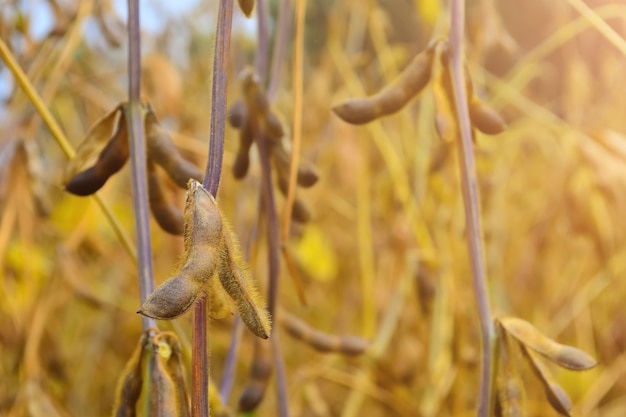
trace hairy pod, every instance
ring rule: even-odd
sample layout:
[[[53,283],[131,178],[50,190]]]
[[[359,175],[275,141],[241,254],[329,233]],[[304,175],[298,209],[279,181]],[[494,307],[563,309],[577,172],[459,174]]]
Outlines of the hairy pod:
[[[175,387],[175,393],[174,398],[176,406],[176,417],[190,417],[190,406],[185,384],[185,377],[182,362],[182,352],[180,344],[175,334],[171,332],[161,332],[153,338],[153,342],[156,346],[158,357],[164,367],[167,374],[173,382]]]
[[[150,209],[156,221],[163,230],[174,235],[183,235],[184,231],[184,218],[182,212],[173,204],[167,201],[162,185],[157,173],[154,163],[148,160],[147,168],[149,200]]]
[[[106,145],[99,155],[95,165],[81,172],[77,173],[70,178],[65,185],[65,189],[69,192],[76,195],[83,196],[89,195],[98,191],[112,175],[119,171],[124,165],[128,159],[129,153],[127,134],[125,124],[125,119],[123,113],[118,123],[116,132]]]
[[[228,111],[228,119],[229,123],[233,128],[240,129],[247,123],[248,114],[245,103],[241,100],[236,100],[231,106]]]
[[[179,417],[179,407],[177,403],[177,392],[178,388],[169,374],[165,364],[171,353],[169,345],[166,342],[153,340],[149,357],[149,361],[148,370],[150,378],[149,390],[147,394],[149,410],[149,416]]]
[[[271,348],[271,342],[258,339],[255,339],[253,362],[250,371],[250,380],[244,389],[238,401],[240,412],[248,412],[256,409],[262,400],[266,391],[269,379],[271,375],[273,366]]]
[[[473,126],[485,134],[494,135],[501,133],[507,129],[506,123],[500,114],[494,109],[476,97],[475,96],[470,100],[469,107],[469,114]]]
[[[203,295],[204,289],[217,270],[220,259],[223,232],[221,215],[212,196],[196,180],[190,180],[185,209],[184,262],[182,268],[176,276],[167,280],[152,293],[144,303],[138,313],[157,319],[172,319],[186,312],[197,299]]]
[[[147,145],[147,152],[150,158],[164,169],[173,182],[182,188],[186,188],[189,180],[193,179],[197,181],[201,181],[203,177],[202,172],[193,164],[183,158],[176,147],[173,143],[168,133],[158,125],[156,118],[153,113],[149,112],[146,116],[145,121],[145,125]]]
[[[355,356],[363,354],[370,344],[368,340],[355,336],[342,336],[332,335],[321,331],[314,328],[309,324],[286,312],[282,311],[279,315],[279,319],[289,334],[293,337],[306,343],[316,350],[322,352],[338,352],[350,356]]]
[[[392,83],[373,95],[365,98],[350,99],[332,108],[335,114],[348,123],[359,125],[364,124],[381,117],[395,113],[401,109],[427,85],[430,80],[434,55],[434,47],[429,47],[414,58]]]
[[[257,336],[266,339],[270,336],[271,324],[269,314],[266,309],[262,307],[262,303],[261,298],[255,286],[249,277],[242,258],[237,249],[230,227],[224,222],[224,229],[223,243],[220,252],[220,265],[218,273],[219,279],[224,289],[234,302],[242,320],[251,331]]]
[[[136,414],[136,405],[142,391],[143,377],[144,354],[149,343],[148,335],[143,333],[136,348],[131,357],[128,361],[122,374],[118,381],[112,415],[115,417],[134,417]]]
[[[238,3],[241,10],[246,16],[246,17],[250,17],[254,8],[255,2],[254,0],[238,0]]]

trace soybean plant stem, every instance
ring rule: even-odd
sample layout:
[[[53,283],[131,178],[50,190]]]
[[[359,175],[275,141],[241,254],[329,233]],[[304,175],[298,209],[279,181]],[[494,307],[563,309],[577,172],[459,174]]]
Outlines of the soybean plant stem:
[[[465,4],[464,0],[451,0],[450,60],[456,111],[460,132],[460,165],[466,222],[466,236],[471,265],[473,288],[480,322],[482,363],[477,410],[477,416],[485,417],[489,415],[491,400],[491,378],[492,358],[491,354],[494,335],[488,296],[481,233],[476,173],[473,149],[472,135],[465,86],[462,53],[464,28]]]
[[[141,64],[139,14],[138,0],[128,0],[128,30],[129,52],[128,66],[129,82],[129,103],[124,108],[130,143],[131,178],[137,247],[138,272],[141,302],[142,304],[153,290],[153,273],[148,201],[147,190],[146,163],[146,147],[140,98]],[[142,315],[142,322],[144,330],[156,326],[155,320]]]
[[[228,72],[233,9],[233,0],[221,0],[219,4],[214,53],[212,87],[212,96],[210,120],[210,139],[207,164],[203,183],[203,187],[216,198],[221,176],[224,145]],[[194,311],[192,333],[192,374],[191,405],[192,417],[208,417],[209,413],[208,396],[209,383],[208,340],[208,321],[206,297],[195,304]]]

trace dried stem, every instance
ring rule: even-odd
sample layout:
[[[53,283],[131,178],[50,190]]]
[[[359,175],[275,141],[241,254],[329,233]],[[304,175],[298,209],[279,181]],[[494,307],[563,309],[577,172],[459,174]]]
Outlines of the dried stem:
[[[290,172],[288,192],[285,200],[284,219],[282,230],[282,241],[284,245],[288,240],[293,203],[295,198],[295,194],[297,175],[297,171],[299,163],[302,123],[303,79],[304,29],[306,6],[306,0],[297,0],[296,9],[295,59],[293,73],[294,108],[293,115],[293,146],[292,155],[290,163]]]
[[[210,118],[210,139],[207,164],[203,184],[204,188],[216,198],[221,176],[224,145],[228,72],[233,9],[233,0],[220,0],[216,31],[213,67],[211,113]],[[208,349],[208,318],[205,297],[196,303],[194,310],[192,336],[192,380],[191,399],[192,417],[208,417],[209,413],[208,398],[209,376]]]
[[[129,52],[128,66],[129,80],[129,103],[124,109],[126,117],[130,143],[131,181],[138,253],[137,262],[141,304],[153,291],[153,273],[148,201],[147,190],[146,163],[146,147],[140,97],[141,58],[140,45],[139,10],[138,0],[128,0],[128,30]],[[156,326],[155,320],[142,315],[143,330]]]
[[[491,402],[490,398],[492,346],[495,339],[495,335],[491,319],[484,262],[479,211],[478,194],[472,138],[465,86],[462,53],[464,26],[464,0],[451,0],[450,60],[456,110],[460,131],[460,164],[466,223],[466,236],[471,265],[473,286],[480,324],[482,361],[477,412],[478,417],[488,417]]]

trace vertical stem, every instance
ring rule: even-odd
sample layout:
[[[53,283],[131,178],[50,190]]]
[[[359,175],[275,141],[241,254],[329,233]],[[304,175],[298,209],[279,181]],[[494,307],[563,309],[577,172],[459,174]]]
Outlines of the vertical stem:
[[[230,44],[233,12],[233,0],[221,0],[219,8],[216,35],[213,68],[211,113],[210,126],[210,138],[208,159],[203,184],[204,188],[214,196],[217,196],[221,175],[224,146],[224,138],[226,114],[227,88]]]
[[[148,202],[146,170],[146,147],[140,99],[141,56],[140,47],[139,10],[138,0],[128,0],[128,30],[129,52],[128,66],[129,84],[129,104],[124,108],[129,135],[130,145],[131,181],[137,241],[138,270],[141,304],[148,296],[153,290],[153,274]],[[156,326],[155,320],[142,315],[142,322],[144,330]]]
[[[233,8],[233,0],[220,0],[216,31],[213,67],[211,112],[210,117],[210,139],[207,164],[203,183],[203,187],[216,198],[221,176],[224,145],[224,138],[226,114],[227,87]],[[192,333],[192,385],[191,400],[193,417],[209,417],[208,397],[209,377],[208,346],[208,320],[206,298],[202,298],[195,304],[194,309]]]
[[[476,173],[473,151],[472,136],[465,86],[462,53],[464,28],[465,6],[464,0],[451,0],[450,60],[456,110],[460,131],[460,164],[466,223],[466,236],[471,265],[473,287],[480,323],[482,363],[477,411],[477,416],[485,417],[489,415],[490,402],[491,356],[491,346],[494,340],[494,334],[488,297],[481,234]]]

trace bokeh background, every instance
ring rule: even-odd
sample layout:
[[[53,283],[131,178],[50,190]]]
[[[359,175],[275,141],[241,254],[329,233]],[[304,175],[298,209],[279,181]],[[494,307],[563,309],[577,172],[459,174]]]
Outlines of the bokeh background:
[[[354,359],[336,353],[322,354],[280,332],[280,344],[286,366],[291,416],[473,416],[479,368],[479,337],[464,235],[464,217],[455,144],[440,141],[434,127],[435,108],[430,85],[400,113],[362,127],[348,126],[331,113],[331,106],[347,98],[373,93],[389,82],[433,37],[447,33],[448,11],[442,2],[418,0],[310,0],[306,11],[303,158],[317,167],[322,179],[311,189],[298,192],[315,213],[313,222],[294,226],[290,243],[309,303],[302,307],[283,264],[279,305],[327,333],[360,335],[375,341],[376,351]],[[477,135],[475,143],[488,278],[493,313],[523,318],[557,341],[578,347],[598,358],[600,366],[582,374],[550,367],[573,400],[575,415],[617,417],[626,414],[626,95],[623,88],[626,69],[626,2],[591,0],[585,2],[602,20],[600,28],[574,7],[579,1],[468,0],[466,57],[477,94],[505,116],[510,128],[498,136]],[[116,383],[141,334],[136,266],[93,201],[64,193],[60,185],[66,158],[4,64],[0,67],[0,416],[109,416]],[[0,37],[11,49],[75,147],[93,123],[127,97],[125,1],[4,1],[0,1]],[[145,95],[185,156],[204,168],[209,134],[210,81],[216,1],[141,1]],[[254,239],[261,176],[255,153],[249,177],[238,183],[230,172],[236,148],[236,132],[228,128],[221,202],[250,258],[250,268],[262,288],[266,287],[267,249],[264,239]],[[236,75],[256,58],[256,23],[235,10],[229,103],[241,94]],[[134,231],[128,166],[104,185],[101,193],[130,235]],[[165,234],[152,221],[155,279],[160,284],[176,269],[183,239]],[[527,416],[556,416],[528,367],[519,359]],[[211,322],[211,374],[219,384],[233,319]],[[293,111],[291,35],[274,108],[289,125]],[[248,378],[253,336],[245,331],[239,351],[233,393],[227,404],[234,408]],[[162,326],[176,331],[188,355],[191,336],[189,315]],[[276,395],[271,387],[256,415],[275,415]],[[272,39],[280,3],[268,1]],[[171,199],[183,206],[185,193],[168,184]],[[600,32],[608,28],[616,32],[616,39]]]

